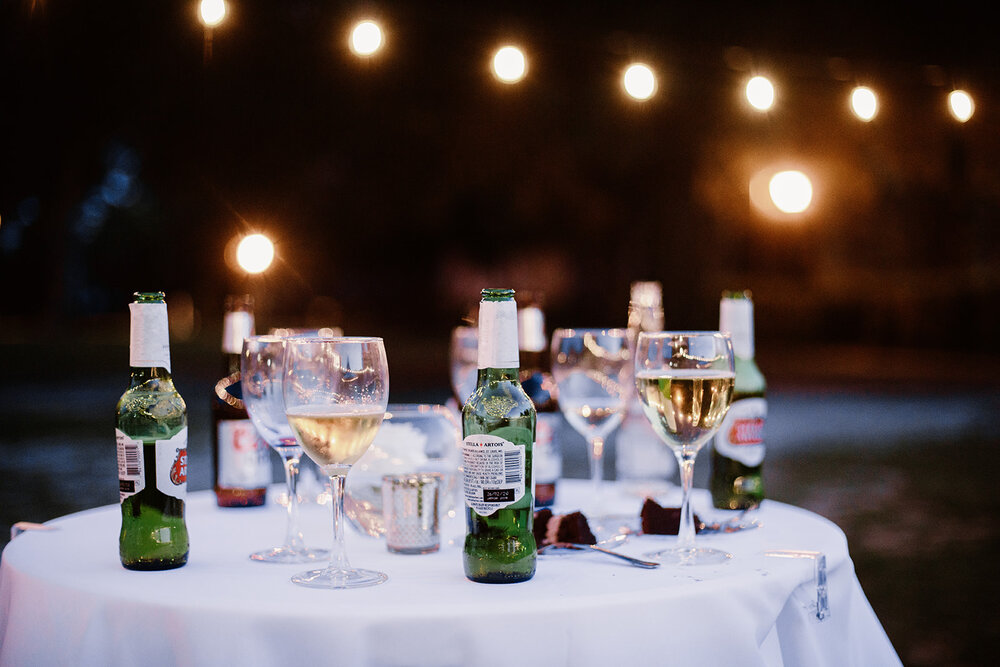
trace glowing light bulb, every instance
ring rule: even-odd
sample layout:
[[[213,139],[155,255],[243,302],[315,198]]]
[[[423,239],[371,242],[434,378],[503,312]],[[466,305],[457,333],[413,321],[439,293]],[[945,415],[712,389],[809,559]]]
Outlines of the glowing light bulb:
[[[746,83],[745,94],[747,99],[751,106],[760,111],[768,111],[773,105],[775,97],[775,90],[773,85],[770,80],[763,76],[755,76]]]
[[[644,101],[650,98],[655,94],[657,87],[657,82],[655,74],[649,66],[641,63],[636,63],[631,65],[625,70],[622,81],[624,89],[628,95],[635,99]]]
[[[855,115],[860,119],[866,122],[871,121],[875,116],[878,110],[878,103],[876,94],[868,87],[860,86],[853,89],[850,99],[851,108]]]
[[[365,20],[356,24],[352,30],[350,38],[350,48],[356,55],[363,56],[370,56],[377,52],[383,46],[383,36],[382,31],[378,24],[370,20]]]
[[[781,171],[773,176],[769,184],[769,193],[773,203],[782,212],[791,214],[804,212],[811,203],[813,191],[810,179],[802,172],[795,170]]]
[[[209,27],[213,27],[219,24],[224,20],[227,10],[226,4],[224,0],[202,0],[199,7],[200,17],[203,24]]]
[[[501,81],[505,83],[515,83],[521,80],[525,76],[527,67],[524,53],[518,48],[514,46],[504,46],[497,51],[494,55],[492,63],[494,75]]]
[[[237,262],[242,269],[249,273],[254,274],[264,272],[271,264],[274,257],[274,247],[272,242],[263,234],[256,233],[245,236],[238,244],[236,254]]]
[[[948,101],[949,109],[953,117],[960,122],[965,123],[971,118],[975,110],[975,105],[973,100],[969,94],[962,90],[954,90],[948,96]]]

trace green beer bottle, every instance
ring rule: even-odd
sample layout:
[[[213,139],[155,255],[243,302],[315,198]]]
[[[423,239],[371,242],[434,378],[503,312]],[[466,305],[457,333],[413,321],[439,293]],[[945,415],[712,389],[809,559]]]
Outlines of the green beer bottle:
[[[764,499],[762,468],[765,452],[763,432],[767,411],[765,378],[754,361],[753,305],[751,292],[747,291],[728,291],[723,293],[720,303],[720,330],[731,334],[735,358],[736,377],[731,407],[713,440],[712,469],[710,484],[714,507],[722,509],[755,509]]]
[[[480,306],[477,386],[463,407],[463,467],[467,528],[463,556],[465,574],[472,581],[484,583],[512,583],[528,580],[534,575],[536,563],[536,545],[533,534],[533,494],[532,457],[536,423],[536,409],[519,383],[517,307],[511,289],[483,289]]]
[[[188,533],[184,517],[187,475],[187,416],[185,403],[175,388],[171,377],[167,311],[163,292],[135,293],[135,299],[131,304],[130,355],[131,383],[117,404],[116,433],[122,519],[120,538],[120,557],[124,568],[135,570],[160,570],[181,567],[187,562],[189,547]]]

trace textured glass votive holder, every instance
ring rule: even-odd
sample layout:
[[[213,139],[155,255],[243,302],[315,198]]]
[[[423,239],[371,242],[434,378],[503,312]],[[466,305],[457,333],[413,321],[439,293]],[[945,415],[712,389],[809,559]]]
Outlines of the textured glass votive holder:
[[[395,475],[385,475],[382,479],[382,494],[386,544],[389,551],[402,554],[423,554],[438,551],[440,546],[439,511],[439,497],[443,482],[443,474],[426,472]]]

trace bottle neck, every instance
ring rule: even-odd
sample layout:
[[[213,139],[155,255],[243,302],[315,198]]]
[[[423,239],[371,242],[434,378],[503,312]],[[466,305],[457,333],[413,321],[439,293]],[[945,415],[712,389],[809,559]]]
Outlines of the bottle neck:
[[[130,334],[130,366],[134,369],[161,369],[169,375],[171,367],[170,360],[168,320],[166,304],[162,302],[132,302],[130,306],[131,319]]]
[[[477,380],[477,384],[481,385],[496,382],[512,382],[519,383],[519,367],[512,367],[510,368],[482,368],[478,369]]]
[[[226,313],[224,319],[223,327],[222,352],[227,355],[234,355],[238,358],[241,353],[244,339],[254,334],[255,325],[253,312],[246,310],[234,310]]]
[[[720,331],[730,334],[732,340],[734,355],[738,358],[746,360],[752,360],[755,354],[754,341],[753,312],[753,302],[746,298],[723,298],[720,302]]]
[[[140,367],[132,366],[130,369],[130,384],[134,387],[154,381],[158,384],[169,384],[171,388],[173,385],[171,372],[164,367]]]

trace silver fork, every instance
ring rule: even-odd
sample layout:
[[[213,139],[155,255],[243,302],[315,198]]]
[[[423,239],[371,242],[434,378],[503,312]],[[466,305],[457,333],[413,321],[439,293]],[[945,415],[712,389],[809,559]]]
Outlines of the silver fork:
[[[583,551],[596,551],[625,561],[638,567],[649,569],[659,568],[660,563],[656,562],[643,560],[603,548],[596,545],[569,543],[564,543],[560,542],[547,544],[539,549],[537,553],[541,554],[553,549],[559,549]]]

